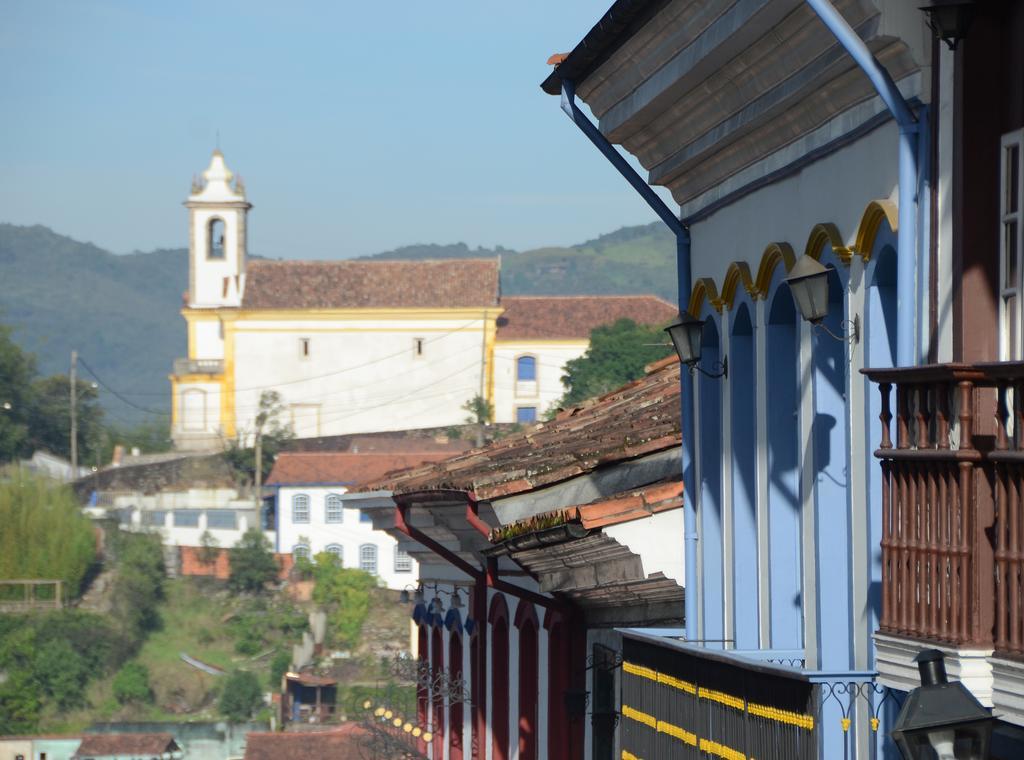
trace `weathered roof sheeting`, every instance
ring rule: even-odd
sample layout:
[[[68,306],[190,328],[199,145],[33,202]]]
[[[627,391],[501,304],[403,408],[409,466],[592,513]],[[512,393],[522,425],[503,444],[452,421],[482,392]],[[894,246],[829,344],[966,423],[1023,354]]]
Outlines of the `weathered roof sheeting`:
[[[83,736],[75,757],[82,758],[117,756],[154,756],[159,757],[165,753],[179,751],[180,748],[170,733],[141,733],[137,734],[88,734]]]
[[[272,470],[266,481],[266,485],[286,486],[291,485],[345,485],[350,490],[386,476],[390,473],[445,459],[455,453],[459,449],[452,449],[447,451],[440,451],[405,453],[339,453],[317,452],[283,452],[278,455]]]
[[[369,750],[364,745],[369,735],[359,724],[349,723],[334,729],[324,731],[282,732],[252,732],[247,735],[246,742],[245,760],[310,760],[314,758],[360,758]]]
[[[242,304],[242,309],[281,309],[418,308],[440,309],[497,307],[499,296],[499,263],[497,259],[455,259],[449,260],[395,261],[250,261],[247,266],[245,289]]]
[[[588,340],[592,329],[626,318],[639,324],[660,325],[673,319],[679,313],[676,306],[656,296],[650,295],[629,296],[570,296],[566,297],[526,296],[503,297],[500,301],[505,310],[498,320],[497,340],[502,341],[537,339],[573,339]]]
[[[680,373],[678,359],[671,357],[652,365],[648,375],[600,398],[561,413],[552,421],[500,440],[484,448],[474,449],[441,462],[416,468],[375,484],[371,487],[395,491],[397,495],[434,490],[471,491],[478,500],[494,499],[535,489],[574,477],[600,467],[680,446]]]

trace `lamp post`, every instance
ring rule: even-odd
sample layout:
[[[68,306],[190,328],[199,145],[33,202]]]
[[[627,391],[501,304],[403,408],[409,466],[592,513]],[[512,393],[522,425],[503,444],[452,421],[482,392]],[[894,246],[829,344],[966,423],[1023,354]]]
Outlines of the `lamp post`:
[[[921,685],[910,693],[901,710],[891,734],[906,760],[984,760],[988,758],[994,718],[960,682],[950,683],[947,678],[942,652],[927,648],[914,657],[920,671]]]
[[[708,372],[697,365],[701,358],[702,344],[702,338],[705,321],[697,319],[687,312],[680,312],[678,319],[664,329],[670,338],[681,363],[687,366],[691,374],[698,371],[711,378],[727,377],[728,366],[726,357],[716,365],[717,372]]]
[[[955,50],[959,42],[964,38],[973,19],[975,10],[975,3],[971,0],[936,0],[930,4],[919,8],[927,15],[929,27],[933,30],[935,37],[946,43],[950,50]]]
[[[795,264],[785,279],[801,317],[836,340],[854,343],[859,342],[860,332],[859,317],[855,315],[851,321],[842,323],[849,331],[849,336],[836,335],[824,324],[829,308],[829,295],[828,268],[812,257],[804,255]]]

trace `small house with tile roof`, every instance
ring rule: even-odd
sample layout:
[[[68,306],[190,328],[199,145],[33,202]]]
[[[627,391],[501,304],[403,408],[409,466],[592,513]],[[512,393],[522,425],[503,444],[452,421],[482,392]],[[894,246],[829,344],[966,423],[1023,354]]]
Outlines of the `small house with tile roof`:
[[[553,420],[452,457],[385,477],[365,489],[391,494],[391,499],[365,503],[374,525],[396,536],[419,564],[419,592],[412,609],[421,668],[430,673],[430,683],[458,684],[464,688],[420,689],[416,722],[431,727],[431,756],[462,760],[476,747],[481,757],[560,758],[602,756],[594,749],[613,746],[618,714],[622,629],[637,627],[683,630],[684,564],[679,538],[683,530],[679,363],[673,356],[648,367],[648,375],[613,392],[558,414]]]
[[[622,316],[641,321],[668,322],[676,309],[655,297],[500,298],[499,259],[272,261],[247,257],[247,216],[251,207],[244,187],[217,150],[185,203],[189,213],[190,280],[181,312],[187,324],[187,356],[175,361],[172,373],[172,437],[180,450],[219,450],[230,440],[252,441],[263,392],[277,392],[284,407],[276,422],[290,426],[298,438],[450,426],[466,422],[465,404],[478,395],[495,406],[495,422],[533,422],[560,396],[564,362],[585,352],[591,328]]]
[[[362,507],[378,499],[390,505],[387,493],[367,493],[364,484],[383,478],[390,473],[445,459],[469,448],[469,444],[460,439],[440,443],[430,439],[400,438],[374,438],[364,451],[358,442],[350,442],[346,451],[290,451],[279,454],[265,484],[273,490],[274,551],[297,558],[311,558],[322,552],[333,553],[344,567],[361,569],[376,576],[389,588],[401,589],[414,581],[418,568],[405,547],[383,530],[375,530],[369,515]]]

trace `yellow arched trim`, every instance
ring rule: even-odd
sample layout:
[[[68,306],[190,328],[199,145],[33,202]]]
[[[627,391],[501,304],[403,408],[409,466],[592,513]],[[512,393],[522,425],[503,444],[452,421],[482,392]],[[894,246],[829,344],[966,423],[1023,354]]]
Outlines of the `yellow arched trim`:
[[[876,238],[882,222],[886,221],[891,230],[895,233],[898,228],[898,209],[896,204],[888,199],[870,201],[863,214],[856,236],[854,251],[866,261],[870,259]]]
[[[688,312],[695,317],[699,317],[705,299],[716,311],[721,312],[723,303],[713,279],[709,278],[699,278],[694,286],[689,303]]]
[[[761,298],[767,297],[775,269],[781,262],[787,272],[794,266],[796,258],[794,251],[788,243],[770,243],[763,252],[755,282],[755,288]]]
[[[852,257],[853,250],[846,246],[837,228],[834,224],[826,222],[815,225],[811,232],[806,245],[804,254],[819,261],[825,246],[829,245],[836,256],[842,263],[848,265]]]
[[[744,262],[732,262],[728,267],[722,289],[721,299],[727,308],[732,309],[738,287],[741,281],[747,293],[756,300],[758,294],[748,265]]]

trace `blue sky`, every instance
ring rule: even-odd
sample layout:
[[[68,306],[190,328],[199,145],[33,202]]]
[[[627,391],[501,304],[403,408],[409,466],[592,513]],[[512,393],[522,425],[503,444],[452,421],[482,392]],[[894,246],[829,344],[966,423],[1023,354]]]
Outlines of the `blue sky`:
[[[611,0],[394,2],[171,2],[0,0],[0,221],[44,225],[116,252],[184,246],[188,229],[183,202],[193,174],[205,168],[217,134],[229,166],[244,177],[254,209],[250,215],[250,250],[261,255],[289,258],[346,258],[422,241],[522,248],[576,243],[622,226],[653,221],[653,214],[539,88],[550,53],[570,50],[608,7]]]

